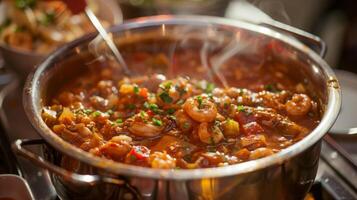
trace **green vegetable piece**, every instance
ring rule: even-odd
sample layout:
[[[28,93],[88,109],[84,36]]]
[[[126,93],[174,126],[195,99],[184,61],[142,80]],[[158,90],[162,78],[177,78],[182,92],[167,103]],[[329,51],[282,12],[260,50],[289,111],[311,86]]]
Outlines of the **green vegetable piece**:
[[[202,96],[197,96],[197,100],[199,105],[198,104],[199,108],[202,107],[203,100]]]
[[[134,86],[134,90],[133,88],[135,94],[138,94],[140,90],[138,86]]]
[[[242,105],[238,105],[237,110],[239,112],[245,112],[245,107]]]
[[[215,85],[212,83],[208,83],[206,88],[205,91],[207,93],[213,93],[211,92],[215,89]]]
[[[157,126],[162,126],[163,125],[162,121],[155,118],[152,119],[154,125]]]
[[[169,95],[167,92],[162,92],[159,96],[162,101],[166,103],[172,103],[173,101],[173,100]]]
[[[31,8],[35,6],[36,4],[36,0],[15,0],[15,6],[20,9]]]
[[[173,108],[169,108],[166,112],[171,115],[172,114],[174,114],[176,110]]]
[[[101,113],[100,111],[96,111],[92,113],[94,115],[92,116],[98,117],[102,114]]]

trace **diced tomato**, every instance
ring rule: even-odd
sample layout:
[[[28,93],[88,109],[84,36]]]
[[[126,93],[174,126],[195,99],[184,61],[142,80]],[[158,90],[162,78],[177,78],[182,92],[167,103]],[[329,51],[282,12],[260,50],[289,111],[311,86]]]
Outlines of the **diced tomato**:
[[[154,116],[156,114],[151,110],[147,110],[146,113],[150,116]]]
[[[243,127],[243,131],[245,135],[249,135],[263,133],[264,131],[264,129],[256,122],[249,122],[251,123],[244,124]]]
[[[143,146],[134,146],[128,154],[127,156],[130,157],[132,157],[137,160],[141,160],[149,157],[150,151],[147,147]]]
[[[248,114],[244,112],[239,112],[236,116],[236,121],[238,121],[240,125],[246,124],[252,122],[256,120],[253,114]]]
[[[139,92],[139,96],[141,96],[145,98],[149,97],[148,96],[148,89],[146,88],[141,88]]]

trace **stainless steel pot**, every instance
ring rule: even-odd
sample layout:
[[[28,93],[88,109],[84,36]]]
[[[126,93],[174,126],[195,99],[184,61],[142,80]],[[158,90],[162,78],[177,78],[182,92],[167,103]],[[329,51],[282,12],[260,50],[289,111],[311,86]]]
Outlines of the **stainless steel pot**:
[[[177,47],[177,41],[186,40],[182,45],[191,48],[195,47],[193,40],[186,38],[192,36],[196,40],[200,40],[202,45],[209,41],[210,48],[225,52],[228,46],[246,45],[248,47],[258,45],[248,51],[237,53],[255,57],[264,48],[261,55],[280,60],[287,68],[289,73],[294,77],[305,81],[310,91],[321,104],[322,119],[319,125],[304,139],[274,155],[264,158],[235,165],[217,168],[186,170],[165,170],[144,168],[115,162],[94,156],[71,145],[60,138],[45,124],[41,117],[42,106],[53,92],[57,91],[58,85],[88,69],[86,64],[96,58],[88,52],[88,43],[96,36],[92,35],[84,37],[69,44],[52,54],[29,76],[24,89],[24,107],[29,119],[34,127],[46,142],[45,155],[47,161],[32,153],[22,146],[26,145],[43,144],[44,141],[28,141],[20,140],[15,142],[13,147],[16,152],[51,172],[53,181],[60,196],[65,199],[113,199],[134,197],[146,199],[302,199],[313,183],[318,165],[321,141],[334,122],[339,112],[341,101],[340,88],[337,80],[331,69],[321,57],[324,53],[324,45],[318,38],[304,32],[285,26],[279,26],[278,30],[284,30],[284,34],[275,30],[275,25],[267,26],[220,18],[197,16],[155,16],[157,17],[140,18],[115,27],[111,30],[119,45],[131,44],[140,44],[139,48],[148,49],[158,52],[167,50],[167,45],[159,45],[162,39],[169,38]],[[296,39],[303,39],[311,48]],[[123,54],[128,53],[125,48],[120,48]],[[231,43],[239,38],[242,43]],[[313,52],[312,47],[318,49],[319,53]],[[140,46],[144,44],[149,46]]]

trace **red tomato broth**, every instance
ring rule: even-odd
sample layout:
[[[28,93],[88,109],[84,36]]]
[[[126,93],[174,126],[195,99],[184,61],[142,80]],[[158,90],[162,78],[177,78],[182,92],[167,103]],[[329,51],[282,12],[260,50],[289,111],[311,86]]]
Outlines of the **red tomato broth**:
[[[289,76],[285,65],[268,59],[260,61],[241,56],[224,63],[221,70],[231,88],[223,88],[216,78],[213,83],[208,82],[196,51],[178,51],[172,59],[162,53],[150,53],[137,51],[125,55],[128,65],[141,74],[154,74],[127,78],[112,71],[110,63],[74,79],[71,83],[64,84],[59,93],[53,96],[43,110],[42,117],[51,129],[62,138],[76,146],[95,155],[120,162],[147,167],[170,169],[182,168],[187,169],[223,166],[260,158],[276,153],[300,140],[316,127],[320,119],[320,111],[318,103],[309,95],[305,83]],[[294,93],[307,101],[297,102],[303,109],[292,115],[292,111],[287,110],[286,103],[292,100]],[[185,106],[191,99],[194,105]],[[168,73],[166,77],[160,74]],[[214,84],[215,89],[209,88]],[[200,115],[207,111],[207,115]],[[209,115],[215,116],[212,120]]]

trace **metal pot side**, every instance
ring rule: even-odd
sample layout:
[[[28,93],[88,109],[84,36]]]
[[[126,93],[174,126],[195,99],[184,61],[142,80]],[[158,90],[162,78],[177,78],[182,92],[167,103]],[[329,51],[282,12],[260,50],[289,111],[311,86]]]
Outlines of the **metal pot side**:
[[[248,35],[248,38],[261,38],[277,42],[284,51],[272,52],[289,66],[289,72],[308,80],[311,90],[321,104],[323,117],[319,125],[307,136],[299,142],[278,153],[268,157],[231,166],[207,169],[185,170],[165,170],[151,169],[127,165],[96,157],[75,147],[64,141],[50,130],[41,118],[41,108],[46,102],[46,98],[59,89],[56,85],[68,80],[86,68],[83,64],[95,58],[87,50],[88,44],[95,36],[90,34],[63,47],[51,55],[29,76],[24,89],[24,104],[26,113],[32,124],[43,138],[55,149],[63,154],[54,158],[48,155],[48,159],[59,165],[65,166],[61,159],[71,160],[66,155],[70,155],[77,164],[78,173],[101,174],[113,176],[126,181],[129,185],[135,187],[145,199],[301,199],[314,181],[318,163],[320,148],[320,141],[332,125],[338,114],[341,102],[340,89],[335,76],[325,61],[309,48],[293,38],[262,26],[222,18],[195,16],[156,16],[158,17],[140,18],[111,29],[119,43],[140,41],[139,34],[156,31],[155,37],[159,38],[177,32],[168,32],[180,26],[198,28],[199,32],[206,34],[205,28],[210,27],[219,32],[232,37],[238,33]],[[90,187],[77,184],[82,190],[54,175],[54,181],[58,190],[63,191],[64,198],[73,188],[79,195],[90,194],[87,199],[95,199],[96,195],[101,195],[102,199],[109,199],[117,194],[117,187],[108,185],[98,191]],[[92,193],[88,193],[89,189]]]

